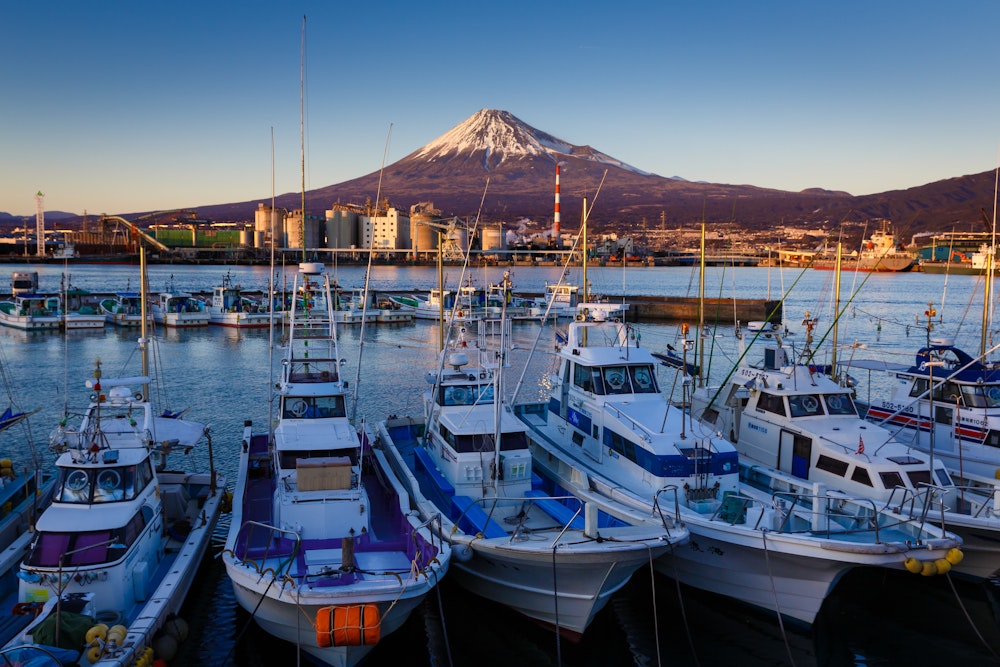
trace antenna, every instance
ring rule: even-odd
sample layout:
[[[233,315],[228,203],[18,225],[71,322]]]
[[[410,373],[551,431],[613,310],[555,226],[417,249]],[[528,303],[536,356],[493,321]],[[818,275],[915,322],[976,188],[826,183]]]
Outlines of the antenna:
[[[36,206],[36,238],[37,256],[41,257],[45,255],[45,240],[44,207],[44,195],[40,190],[35,194]]]

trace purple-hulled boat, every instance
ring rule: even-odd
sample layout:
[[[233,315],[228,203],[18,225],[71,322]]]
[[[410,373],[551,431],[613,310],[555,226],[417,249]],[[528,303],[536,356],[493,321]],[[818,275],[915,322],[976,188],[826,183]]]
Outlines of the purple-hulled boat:
[[[363,426],[356,428],[347,417],[347,385],[341,378],[334,314],[299,308],[297,303],[292,308],[281,377],[274,395],[278,416],[273,432],[253,433],[249,421],[245,427],[231,528],[223,558],[237,599],[263,629],[277,637],[296,644],[322,663],[339,666],[358,664],[382,637],[396,630],[446,572],[451,552],[411,510],[409,497]],[[330,281],[321,264],[303,263],[293,293],[316,294],[331,309]]]

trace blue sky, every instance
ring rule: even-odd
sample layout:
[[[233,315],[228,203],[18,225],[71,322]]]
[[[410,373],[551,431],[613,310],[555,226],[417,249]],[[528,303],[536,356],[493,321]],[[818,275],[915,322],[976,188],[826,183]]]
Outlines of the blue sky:
[[[697,180],[793,190],[820,187],[864,194],[904,188],[995,168],[1000,144],[1000,64],[994,50],[1000,5],[991,1],[709,2],[433,2],[225,2],[176,0],[168,3],[4,0],[0,13],[0,212],[33,216],[35,191],[44,191],[46,209],[99,215],[268,199],[272,189],[271,132],[274,128],[276,193],[300,191],[300,69],[302,16],[306,14],[306,187],[312,190],[378,170],[390,131],[387,165],[422,146],[483,108],[505,109],[531,125],[572,143],[587,144],[646,171]]]

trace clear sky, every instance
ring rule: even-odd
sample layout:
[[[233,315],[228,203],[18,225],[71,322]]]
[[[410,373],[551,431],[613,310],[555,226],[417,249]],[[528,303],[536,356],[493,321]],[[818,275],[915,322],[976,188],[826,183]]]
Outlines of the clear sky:
[[[648,172],[716,183],[747,184],[796,191],[814,186],[864,194],[904,188],[995,168],[1000,140],[1000,59],[996,54],[1000,4],[994,1],[850,0],[839,2],[721,0],[716,2],[644,1],[397,2],[329,0],[313,2],[178,0],[159,2],[2,0],[0,15],[0,212],[33,216],[35,192],[45,192],[45,209],[96,214],[170,209],[269,198],[272,190],[271,134],[274,130],[276,194],[301,190],[300,77],[302,17],[306,15],[306,188],[324,187],[378,170],[388,140],[387,165],[434,139],[482,108],[505,109],[531,125],[574,144],[586,144]]]

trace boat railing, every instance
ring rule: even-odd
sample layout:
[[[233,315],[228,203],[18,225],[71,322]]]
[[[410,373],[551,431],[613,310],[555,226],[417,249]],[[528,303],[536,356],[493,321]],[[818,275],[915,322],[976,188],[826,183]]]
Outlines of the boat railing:
[[[712,520],[719,520],[731,524],[749,524],[755,529],[787,534],[800,533],[831,538],[851,535],[872,534],[875,543],[882,543],[884,530],[905,525],[913,526],[913,538],[918,539],[925,534],[925,517],[921,515],[913,517],[897,514],[889,515],[870,498],[779,491],[771,494],[770,503],[748,496],[737,494],[726,496],[713,515]]]
[[[637,433],[646,443],[650,443],[652,438],[653,432],[645,426],[624,413],[621,409],[608,403],[604,403],[604,410],[612,414],[615,418],[629,426],[632,431]]]
[[[943,527],[945,523],[945,512],[947,508],[944,498],[946,494],[946,489],[939,486],[921,483],[917,489],[912,489],[901,486],[894,487],[885,506],[897,513],[914,518],[919,517],[920,522],[926,522],[928,513],[936,507],[940,515],[937,519]]]
[[[559,533],[552,539],[551,544],[555,545],[570,528],[581,514],[587,504],[574,496],[524,495],[526,496],[483,497],[469,504],[454,523],[459,526],[471,512],[484,511],[488,507],[484,523],[494,522],[493,516],[498,506],[502,503],[506,505],[521,503],[521,510],[515,515],[519,522],[509,534],[509,542],[526,539],[525,531],[530,528],[526,525],[530,508],[536,506],[549,517],[557,522],[561,527]],[[560,501],[573,500],[579,505],[575,511]],[[475,517],[469,517],[469,520],[475,522]],[[585,528],[584,532],[589,535],[589,530]]]
[[[431,536],[430,545],[437,550],[439,554],[443,551],[444,535],[444,527],[441,513],[434,513],[425,520],[413,527],[412,533],[414,534],[414,539],[416,539],[416,534],[425,529]]]
[[[1000,517],[1000,488],[990,488],[979,486],[957,486],[958,496],[957,512],[975,518]]]
[[[667,532],[668,536],[670,535],[670,525],[680,525],[681,521],[679,494],[677,485],[667,485],[657,491],[654,495],[653,508]],[[660,499],[661,494],[673,495],[673,507],[672,516],[669,512],[665,514]]]
[[[296,532],[279,528],[265,523],[254,521],[245,521],[241,527],[236,539],[233,554],[236,559],[245,564],[252,566],[259,574],[263,575],[270,571],[276,579],[289,573],[300,551],[301,539]],[[267,562],[273,559],[278,559],[277,567],[270,567]]]

